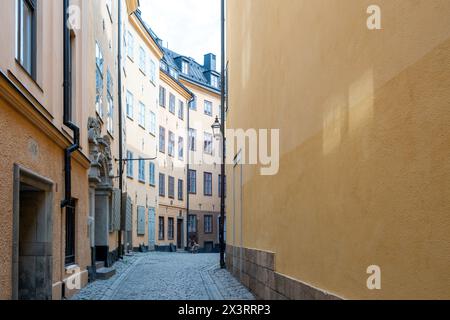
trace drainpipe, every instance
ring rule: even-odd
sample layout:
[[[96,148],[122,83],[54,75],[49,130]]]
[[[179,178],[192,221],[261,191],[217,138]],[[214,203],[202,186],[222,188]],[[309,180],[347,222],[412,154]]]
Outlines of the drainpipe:
[[[64,55],[63,64],[64,62],[63,105],[64,113],[63,117],[64,125],[73,131],[73,144],[66,149],[64,158],[65,162],[65,198],[61,204],[62,208],[74,206],[71,190],[72,190],[71,171],[71,155],[79,149],[80,145],[80,130],[76,125],[72,123],[72,101],[71,64],[71,53],[70,34],[70,30],[67,24],[69,17],[68,9],[69,7],[69,0],[63,0],[63,57]]]
[[[187,212],[186,219],[186,249],[189,250],[189,219],[190,205],[190,201],[189,182],[190,184],[189,176],[190,164],[189,166],[190,156],[190,150],[189,146],[190,142],[189,139],[190,117],[191,104],[193,103],[195,99],[193,93],[192,96],[188,103],[187,110],[187,142],[187,159],[186,172],[187,180],[186,178],[187,184],[187,188],[186,193],[187,199],[186,206],[187,204],[186,214]]]
[[[123,129],[122,114],[123,110],[122,101],[122,40],[122,0],[119,0],[118,3],[118,103],[119,125],[119,178],[120,200],[120,215],[122,215],[122,210],[123,202],[122,204],[123,182]],[[121,227],[119,227],[118,234],[118,255],[119,259],[123,258],[122,243],[122,232]],[[122,219],[119,220],[122,221]]]

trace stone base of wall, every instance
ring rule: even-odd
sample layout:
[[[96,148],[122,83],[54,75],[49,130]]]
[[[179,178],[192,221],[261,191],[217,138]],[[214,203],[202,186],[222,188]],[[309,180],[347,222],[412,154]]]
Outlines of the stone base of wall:
[[[234,247],[227,244],[226,257],[227,269],[260,300],[340,300],[341,298],[313,287],[275,271],[275,253],[253,249]]]

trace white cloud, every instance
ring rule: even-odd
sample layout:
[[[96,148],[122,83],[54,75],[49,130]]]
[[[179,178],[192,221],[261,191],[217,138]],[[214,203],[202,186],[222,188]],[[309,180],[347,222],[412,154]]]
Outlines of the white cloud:
[[[217,61],[220,61],[220,0],[141,0],[140,3],[143,17],[153,30],[164,42],[164,46],[168,45],[169,49],[181,54],[192,57],[197,60],[200,64],[203,64],[203,55],[211,52],[217,55]]]

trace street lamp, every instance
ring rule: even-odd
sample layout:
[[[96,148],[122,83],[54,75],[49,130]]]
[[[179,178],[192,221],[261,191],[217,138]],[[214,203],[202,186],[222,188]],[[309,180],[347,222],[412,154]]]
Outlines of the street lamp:
[[[221,201],[219,222],[219,231],[220,253],[220,267],[225,269],[225,240],[224,236],[225,222],[225,140],[225,126],[224,121],[220,122],[218,117],[216,117],[215,121],[211,126],[214,136],[217,140],[221,140],[222,155],[221,162],[221,179],[220,183],[221,195],[220,193]],[[224,119],[224,108],[222,103],[221,112],[222,119]]]
[[[211,127],[212,127],[214,138],[215,136],[216,140],[220,140],[222,138],[221,125],[221,124],[217,115],[215,121]]]

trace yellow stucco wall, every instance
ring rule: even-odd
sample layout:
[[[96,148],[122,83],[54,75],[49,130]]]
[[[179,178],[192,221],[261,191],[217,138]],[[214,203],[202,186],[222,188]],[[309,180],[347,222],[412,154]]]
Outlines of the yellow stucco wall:
[[[366,28],[367,8],[373,2],[362,0],[245,0],[228,0],[228,58],[230,63],[228,128],[280,128],[280,172],[274,176],[260,176],[258,167],[243,166],[243,246],[276,252],[276,271],[348,299],[405,298],[450,298],[450,278],[448,270],[450,263],[450,147],[450,2],[443,0],[430,1],[384,0],[376,1],[382,12],[382,30],[370,31]],[[367,266],[380,265],[382,272],[382,290],[369,291],[366,286]],[[233,245],[233,218],[229,212],[227,239]],[[232,197],[228,197],[228,208],[232,207]],[[232,169],[228,167],[228,177],[232,176]]]

